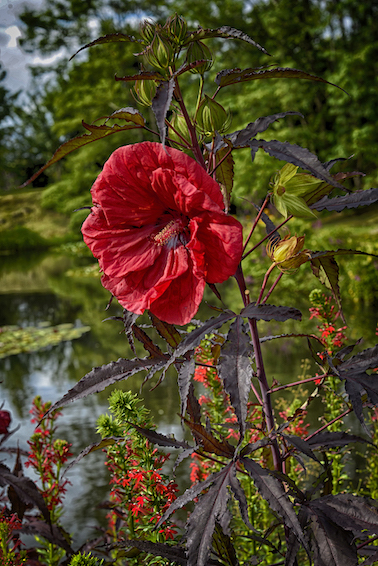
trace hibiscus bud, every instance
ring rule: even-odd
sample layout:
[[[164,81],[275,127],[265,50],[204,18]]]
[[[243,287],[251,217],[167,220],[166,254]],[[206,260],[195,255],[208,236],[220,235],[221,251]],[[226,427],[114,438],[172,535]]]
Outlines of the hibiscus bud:
[[[157,25],[151,22],[152,21],[145,20],[141,25],[140,30],[140,34],[145,41],[146,43],[150,44],[153,40],[155,36],[157,28]]]
[[[153,99],[156,93],[156,85],[155,81],[151,80],[137,80],[134,87],[134,93],[133,91],[134,96],[139,103],[147,107],[151,106],[152,99]]]
[[[161,35],[155,35],[155,36],[152,42],[145,52],[145,56],[148,63],[157,69],[162,70],[166,69],[174,62],[174,58],[175,52],[171,43],[169,40]]]
[[[181,44],[184,39],[185,39],[187,31],[187,24],[183,17],[177,14],[168,19],[164,27],[168,32],[169,36],[178,44]]]
[[[216,131],[221,132],[227,129],[230,123],[230,116],[222,106],[218,103],[206,95],[198,108],[197,121],[198,126],[201,131],[206,134],[212,134]]]
[[[183,142],[182,138],[184,138],[187,142],[191,143],[191,139],[185,118],[182,114],[174,113],[171,119],[170,123],[173,127],[169,129],[169,138],[182,144]]]
[[[297,269],[302,264],[308,261],[309,255],[308,250],[301,251],[303,247],[305,236],[300,237],[288,235],[277,243],[272,242],[268,243],[266,250],[269,257],[278,267],[281,271],[285,271]]]
[[[212,67],[213,61],[212,54],[210,50],[203,42],[199,41],[195,41],[190,43],[187,51],[186,62],[187,64],[194,63],[197,61],[204,60],[204,63],[190,70],[191,73],[202,75]]]

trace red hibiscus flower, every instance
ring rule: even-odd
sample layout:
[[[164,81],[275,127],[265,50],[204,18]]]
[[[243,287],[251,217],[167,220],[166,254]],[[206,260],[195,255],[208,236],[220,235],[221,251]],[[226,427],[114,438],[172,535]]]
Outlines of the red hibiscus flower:
[[[218,184],[191,158],[176,149],[165,148],[159,143],[144,142],[119,148],[109,158],[91,190],[94,205],[91,213],[82,226],[84,240],[99,261],[100,268],[103,272],[102,283],[118,300],[123,307],[139,315],[148,309],[159,318],[170,323],[187,324],[197,311],[203,295],[205,283],[221,283],[235,273],[242,254],[242,227],[238,221],[224,213],[222,195]]]

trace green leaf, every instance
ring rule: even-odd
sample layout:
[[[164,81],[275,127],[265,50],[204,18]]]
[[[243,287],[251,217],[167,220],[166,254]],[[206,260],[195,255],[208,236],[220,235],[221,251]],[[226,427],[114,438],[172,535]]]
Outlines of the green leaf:
[[[253,80],[266,79],[286,78],[291,79],[303,79],[321,82],[335,87],[345,92],[342,88],[318,76],[299,70],[291,68],[278,68],[262,70],[260,69],[249,68],[242,70],[237,68],[233,69],[224,70],[217,74],[215,81],[218,86],[222,87],[242,82],[248,82]]]
[[[89,43],[82,47],[77,51],[75,53],[70,59],[70,60],[74,58],[79,52],[85,49],[96,45],[108,43],[119,42],[133,42],[142,43],[142,40],[137,39],[133,36],[120,33],[115,33],[113,34],[108,34],[97,39]]]
[[[118,132],[138,128],[144,127],[145,121],[142,115],[135,109],[128,107],[116,111],[110,116],[101,118],[105,118],[105,122],[103,125],[90,125],[82,121],[82,125],[89,133],[78,136],[66,142],[59,147],[54,154],[51,159],[19,188],[23,188],[32,182],[46,169],[70,153],[83,146]],[[121,119],[132,123],[122,126],[116,124],[109,126],[105,124],[110,119]]]

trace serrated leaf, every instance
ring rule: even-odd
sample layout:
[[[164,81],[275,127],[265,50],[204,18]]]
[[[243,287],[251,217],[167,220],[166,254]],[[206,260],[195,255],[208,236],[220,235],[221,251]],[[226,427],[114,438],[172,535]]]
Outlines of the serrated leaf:
[[[228,534],[224,533],[220,525],[216,522],[212,540],[216,555],[222,557],[222,561],[228,566],[239,566],[239,562],[237,558],[235,549],[232,543],[231,538]]]
[[[163,369],[163,373],[179,358],[185,355],[188,351],[193,350],[198,347],[201,341],[206,335],[219,328],[226,322],[237,316],[235,313],[229,310],[225,310],[218,317],[209,319],[208,321],[186,335],[186,336],[172,353],[165,366]]]
[[[181,402],[180,415],[184,417],[187,407],[187,400],[189,393],[189,388],[191,383],[191,379],[194,374],[195,370],[195,360],[193,356],[188,360],[184,361],[180,368],[178,375],[178,385]]]
[[[159,529],[166,520],[177,510],[183,507],[193,500],[199,496],[201,492],[208,488],[222,473],[222,471],[220,472],[212,473],[203,481],[196,484],[190,488],[187,489],[184,493],[171,503],[169,507],[162,516],[156,525],[156,529]]]
[[[93,393],[96,393],[117,382],[125,379],[143,370],[154,368],[155,372],[163,367],[165,362],[165,358],[148,358],[127,360],[122,358],[117,361],[94,368],[87,374],[72,388],[60,399],[56,401],[45,415],[45,417],[58,408],[80,399],[84,398]]]
[[[89,43],[82,47],[77,51],[75,53],[70,59],[70,60],[74,58],[78,53],[85,49],[96,45],[117,42],[133,42],[142,43],[142,40],[137,39],[130,35],[119,33],[114,33],[112,34],[108,34],[97,39]]]
[[[248,512],[248,504],[246,496],[237,477],[235,468],[232,468],[229,475],[229,484],[235,498],[238,502],[241,516],[243,520],[247,527],[255,532],[257,532],[251,523],[249,519]]]
[[[229,39],[238,39],[246,42],[254,46],[266,54],[269,55],[265,48],[256,42],[246,34],[243,32],[234,28],[227,26],[223,26],[216,29],[207,29],[199,28],[197,31],[189,33],[186,39],[184,44],[186,45],[194,41],[212,38],[217,38],[217,37]]]
[[[356,208],[360,206],[368,206],[378,201],[378,188],[373,188],[366,190],[359,190],[351,194],[344,196],[338,196],[330,199],[326,196],[310,207],[318,211],[326,210],[340,212],[346,208]]]
[[[272,320],[281,321],[285,321],[289,319],[301,320],[301,312],[297,309],[290,307],[269,305],[267,304],[261,305],[257,305],[253,302],[246,307],[242,309],[240,316],[260,320],[268,321]]]
[[[260,139],[258,140],[252,140],[247,144],[251,149],[253,154],[260,148],[273,157],[287,162],[309,171],[314,176],[322,180],[327,182],[331,185],[338,188],[344,189],[343,185],[337,182],[320,161],[317,156],[312,153],[306,148],[301,147],[295,144],[291,144],[287,142],[282,142],[275,140],[268,141]]]
[[[118,132],[138,128],[144,127],[145,121],[141,114],[136,110],[132,108],[126,108],[117,111],[106,118],[105,122],[114,117],[118,119],[124,119],[132,123],[124,126],[120,126],[116,124],[109,126],[104,123],[103,125],[90,125],[82,121],[82,125],[89,133],[78,136],[62,144],[55,152],[50,160],[42,167],[29,179],[21,185],[21,189],[34,181],[43,171],[58,161],[72,152],[88,144]]]
[[[159,73],[155,71],[146,71],[144,70],[134,75],[119,77],[116,76],[115,79],[117,81],[123,81],[127,82],[139,80],[148,80],[163,81],[164,77]]]
[[[350,443],[355,442],[359,442],[368,443],[372,445],[374,444],[371,441],[359,436],[350,434],[342,431],[336,432],[323,431],[317,434],[306,441],[308,445],[314,448],[321,447],[334,447],[345,446]]]
[[[39,509],[48,525],[48,529],[51,526],[50,513],[42,495],[35,484],[31,479],[21,475],[21,476],[13,474],[8,467],[1,463],[0,464],[0,486],[11,486],[15,491],[19,499],[26,504],[29,504]]]
[[[201,424],[192,422],[182,417],[184,421],[190,429],[195,439],[204,451],[209,453],[228,458],[232,458],[234,456],[235,448],[224,439],[219,440]]]
[[[339,268],[337,263],[333,256],[326,256],[322,257],[311,257],[311,267],[314,274],[322,284],[332,291],[334,298],[336,302],[342,318],[345,323],[345,320],[342,309],[340,290],[338,282],[339,280]]]
[[[70,469],[85,457],[85,456],[94,451],[101,450],[107,446],[111,446],[125,439],[122,437],[116,437],[113,436],[104,438],[100,441],[89,445],[80,452],[76,458],[72,461],[70,463],[66,468],[62,476],[63,478]]]
[[[363,403],[362,398],[366,392],[367,397],[374,406],[378,405],[378,376],[374,373],[370,375],[366,373],[366,369],[372,369],[378,366],[378,345],[374,346],[376,347],[365,350],[337,366],[337,372],[340,378],[345,380],[345,390],[349,397],[356,415],[369,435],[370,433],[366,426],[363,415]]]
[[[263,468],[256,462],[248,458],[244,457],[240,459],[246,470],[252,478],[260,494],[268,503],[272,510],[279,514],[285,521],[286,526],[292,529],[298,539],[308,552],[308,545],[303,532],[289,498],[284,489],[281,482],[276,478],[267,470]]]
[[[309,457],[317,462],[319,462],[319,461],[307,442],[302,438],[294,435],[282,434],[282,437],[285,439],[290,443],[298,450]]]
[[[219,375],[223,382],[225,391],[230,397],[230,402],[235,412],[238,421],[240,434],[240,442],[244,438],[247,413],[247,405],[253,374],[252,367],[248,356],[253,353],[249,337],[244,327],[243,317],[239,316],[232,323],[228,333],[226,342],[222,345],[221,354],[219,361]]]
[[[172,564],[183,566],[187,566],[188,562],[185,550],[178,546],[173,546],[169,544],[146,541],[138,539],[124,539],[115,543],[114,547],[118,548],[133,547],[143,552],[154,555],[154,556],[166,558]],[[210,559],[206,562],[206,566],[222,566],[222,564],[216,560]]]
[[[190,416],[192,422],[199,424],[201,421],[201,407],[198,400],[196,396],[195,396],[193,383],[191,381],[187,398],[187,411]]]
[[[134,423],[126,421],[129,425],[135,429],[138,433],[142,435],[149,440],[152,444],[156,444],[163,447],[169,447],[190,449],[191,448],[188,443],[184,441],[180,441],[176,440],[173,436],[169,437],[163,434],[157,432],[153,430],[144,428]]]
[[[293,111],[289,111],[285,112],[282,112],[267,116],[258,118],[256,121],[249,123],[246,127],[241,130],[239,130],[225,136],[225,139],[232,143],[233,147],[246,147],[249,141],[253,138],[258,134],[264,132],[272,123],[289,115],[298,115],[302,117],[304,116],[301,113]]]
[[[23,533],[36,536],[41,536],[54,545],[56,545],[64,549],[69,556],[75,553],[69,543],[70,535],[60,527],[54,524],[50,525],[33,517],[28,520],[29,521],[21,526],[20,531]]]
[[[353,541],[353,535],[338,527],[332,522],[328,520],[324,517],[320,516],[315,519],[311,522],[311,528],[314,538],[314,557],[316,566],[357,566],[358,562],[356,545]]]
[[[312,501],[309,505],[311,510],[317,512],[319,511],[343,529],[355,532],[365,531],[369,534],[378,534],[378,502],[364,497],[357,496],[347,493],[343,493],[335,495],[329,495]]]
[[[242,70],[237,68],[235,69],[224,70],[217,74],[215,81],[218,86],[222,87],[242,82],[248,82],[253,80],[282,78],[293,79],[303,79],[320,82],[334,86],[345,92],[342,88],[318,76],[299,70],[291,68],[255,69],[249,68]]]
[[[231,195],[233,187],[234,169],[234,161],[233,157],[231,153],[227,154],[230,151],[227,147],[218,151],[215,156],[216,173],[216,179],[221,189],[224,201],[225,207],[225,212],[228,212],[230,203]],[[224,158],[227,155],[225,159]]]
[[[180,334],[175,327],[175,326],[166,322],[162,321],[152,313],[149,310],[149,315],[152,323],[155,328],[158,332],[161,337],[165,339],[168,344],[173,348],[176,348],[182,339]]]
[[[165,146],[166,128],[165,121],[168,110],[169,110],[173,95],[174,87],[174,78],[172,78],[168,81],[162,81],[159,85],[157,89],[151,105],[156,121],[158,128],[162,145]]]
[[[191,514],[187,523],[186,543],[188,560],[188,566],[205,566],[210,552],[212,540],[216,522],[222,523],[222,519],[228,512],[227,505],[229,497],[228,486],[230,482],[230,474],[235,465],[230,462],[218,475],[209,489],[206,494],[202,495]]]

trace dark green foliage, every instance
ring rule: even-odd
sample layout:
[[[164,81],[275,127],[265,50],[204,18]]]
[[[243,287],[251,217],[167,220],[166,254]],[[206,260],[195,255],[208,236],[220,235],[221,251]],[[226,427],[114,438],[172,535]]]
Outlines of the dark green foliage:
[[[50,243],[37,233],[23,226],[17,226],[17,227],[2,231],[0,231],[0,251],[13,252],[18,252],[33,249],[41,249],[49,247]]]

